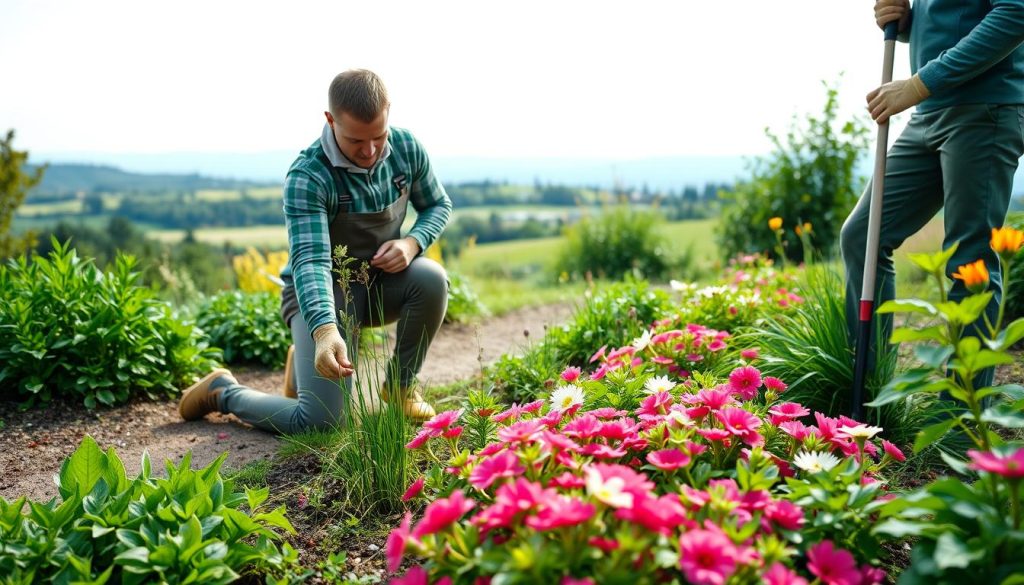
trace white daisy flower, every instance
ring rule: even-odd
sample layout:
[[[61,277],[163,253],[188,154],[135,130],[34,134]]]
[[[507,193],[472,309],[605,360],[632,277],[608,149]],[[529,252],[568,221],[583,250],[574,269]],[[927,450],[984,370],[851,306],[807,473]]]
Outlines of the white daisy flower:
[[[848,437],[855,440],[858,439],[870,439],[872,438],[883,430],[882,428],[863,424],[861,424],[854,426],[843,426],[838,429],[840,435]]]
[[[645,330],[640,337],[634,339],[631,344],[638,352],[643,350],[650,345],[651,339],[651,334],[649,330]]]
[[[551,394],[550,401],[553,407],[558,410],[565,410],[576,404],[583,404],[584,400],[584,390],[575,384],[568,384],[558,388]]]
[[[673,389],[676,384],[669,380],[667,376],[656,376],[649,379],[645,382],[645,393],[650,394],[655,394],[661,392],[667,392]]]
[[[623,479],[619,477],[612,477],[605,481],[597,470],[592,468],[588,470],[586,481],[586,486],[588,494],[609,506],[616,508],[626,508],[633,506],[633,494],[623,491],[625,483]]]
[[[793,463],[802,470],[814,473],[822,471],[829,471],[840,463],[840,459],[828,452],[812,452],[800,451],[794,458]]]

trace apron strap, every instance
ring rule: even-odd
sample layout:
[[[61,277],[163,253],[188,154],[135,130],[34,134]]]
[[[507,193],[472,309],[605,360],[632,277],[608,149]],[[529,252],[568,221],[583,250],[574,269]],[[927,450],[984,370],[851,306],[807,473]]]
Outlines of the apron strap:
[[[338,213],[348,213],[352,202],[352,195],[345,187],[337,167],[329,163],[328,164],[332,175],[334,179],[336,190],[338,194]]]

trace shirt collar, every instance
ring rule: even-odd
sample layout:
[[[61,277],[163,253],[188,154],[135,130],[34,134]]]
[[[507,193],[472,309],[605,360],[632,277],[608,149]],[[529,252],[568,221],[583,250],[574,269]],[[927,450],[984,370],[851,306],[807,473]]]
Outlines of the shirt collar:
[[[384,145],[381,153],[374,165],[371,169],[365,169],[360,167],[349,160],[340,150],[336,142],[333,132],[329,123],[325,123],[320,141],[322,149],[333,166],[341,168],[351,173],[367,173],[375,168],[389,157],[391,153],[390,141],[386,141]]]

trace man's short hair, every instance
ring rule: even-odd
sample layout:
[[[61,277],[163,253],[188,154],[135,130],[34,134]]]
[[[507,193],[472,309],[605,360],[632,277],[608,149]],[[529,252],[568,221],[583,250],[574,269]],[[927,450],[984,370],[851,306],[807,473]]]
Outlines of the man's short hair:
[[[329,89],[329,106],[331,114],[337,118],[344,112],[365,123],[369,123],[376,119],[379,114],[389,106],[387,91],[381,79],[371,71],[363,69],[352,69],[339,74],[333,79]]]

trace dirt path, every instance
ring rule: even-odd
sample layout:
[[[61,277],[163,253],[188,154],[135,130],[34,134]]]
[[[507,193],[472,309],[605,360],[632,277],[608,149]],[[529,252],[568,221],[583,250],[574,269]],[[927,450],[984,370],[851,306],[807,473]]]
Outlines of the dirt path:
[[[22,413],[12,404],[0,402],[0,496],[10,499],[26,494],[35,500],[43,500],[58,495],[53,479],[65,457],[72,453],[84,435],[92,435],[102,448],[114,447],[125,464],[129,477],[139,472],[143,451],[148,451],[156,469],[162,469],[164,458],[178,462],[190,448],[193,453],[193,465],[206,465],[224,451],[229,451],[226,467],[236,468],[256,459],[272,456],[279,446],[279,438],[250,428],[231,416],[211,415],[204,421],[185,423],[178,418],[176,401],[162,402],[139,402],[116,408],[89,412],[79,405],[57,405]],[[435,340],[419,378],[428,386],[442,385],[471,377],[504,353],[521,351],[528,341],[541,339],[545,327],[561,324],[571,314],[571,304],[565,303],[524,309],[473,325],[445,325]],[[239,370],[234,373],[242,384],[271,393],[279,392],[283,382],[283,369],[279,371],[259,370]]]

